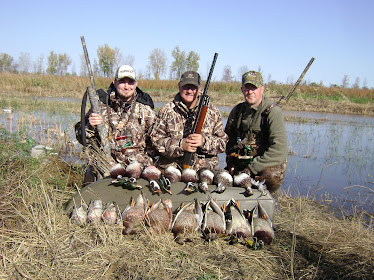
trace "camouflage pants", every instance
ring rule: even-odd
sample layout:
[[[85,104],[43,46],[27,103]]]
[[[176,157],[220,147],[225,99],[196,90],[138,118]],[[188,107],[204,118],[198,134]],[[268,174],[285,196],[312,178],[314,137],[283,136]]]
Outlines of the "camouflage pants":
[[[255,176],[255,180],[262,181],[262,180],[266,180],[265,184],[266,184],[267,188],[271,194],[274,194],[280,187],[283,181],[287,166],[287,162],[286,160],[283,164],[276,166],[267,167],[265,168]]]

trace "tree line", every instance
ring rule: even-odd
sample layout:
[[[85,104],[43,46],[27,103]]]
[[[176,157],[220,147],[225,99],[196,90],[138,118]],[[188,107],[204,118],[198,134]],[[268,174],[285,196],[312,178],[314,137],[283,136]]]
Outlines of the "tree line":
[[[193,51],[186,52],[185,50],[181,50],[177,44],[171,53],[172,61],[168,67],[167,63],[168,61],[166,53],[162,49],[156,48],[152,50],[148,58],[148,63],[145,71],[139,69],[137,72],[138,77],[142,79],[154,79],[158,80],[166,77],[169,79],[179,79],[182,73],[189,70],[198,72],[199,66],[200,55]],[[0,72],[25,73],[29,73],[46,74],[60,76],[71,75],[76,76],[75,66],[72,62],[70,56],[65,53],[59,54],[51,51],[47,59],[45,68],[44,57],[42,54],[32,63],[30,53],[21,53],[17,62],[13,57],[6,53],[0,53]],[[134,55],[127,55],[125,58],[117,47],[111,48],[106,44],[97,48],[97,58],[94,59],[92,67],[95,75],[99,77],[113,77],[116,70],[120,65],[124,64],[133,65],[135,60]],[[250,70],[247,66],[243,66],[238,69],[238,75],[239,79],[234,76],[230,65],[224,65],[223,72],[221,78],[221,82],[231,82],[239,80],[244,73]],[[88,76],[88,71],[83,51],[80,57],[80,76]],[[330,87],[336,87],[349,88],[349,79],[347,75],[344,75],[341,84],[330,84]],[[367,89],[367,82],[366,77],[360,86],[360,77],[357,77],[351,87]],[[276,84],[277,82],[271,79],[270,73],[267,78],[267,83],[271,83]],[[308,85],[315,86],[323,86],[322,82],[318,83],[313,82]],[[67,70],[70,65],[72,65],[72,70],[69,74]],[[257,71],[262,72],[260,65]],[[169,69],[169,76],[166,75]],[[287,80],[287,84],[292,83]]]

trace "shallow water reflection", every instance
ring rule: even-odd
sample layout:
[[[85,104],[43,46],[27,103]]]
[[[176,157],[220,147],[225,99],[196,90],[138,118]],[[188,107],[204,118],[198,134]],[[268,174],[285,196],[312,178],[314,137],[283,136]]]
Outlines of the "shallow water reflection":
[[[374,163],[374,117],[368,117],[302,112],[285,112],[285,116],[291,116],[304,119],[300,121],[294,122],[286,121],[289,151],[288,160],[288,166],[282,188],[292,195],[312,196],[336,207],[342,206],[351,211],[353,207],[362,208],[369,212],[373,213],[374,194],[374,181],[373,177]],[[20,112],[14,112],[10,113],[0,112],[0,126],[12,132],[23,130],[38,143],[45,145],[54,145],[68,152],[74,149],[76,153],[82,148],[75,138],[74,125],[79,119],[79,115],[67,114],[51,114],[43,112],[24,113]],[[220,166],[225,167],[225,154],[220,154]],[[69,155],[66,160],[77,160],[77,157]],[[221,110],[229,112],[232,107],[225,107]],[[228,118],[223,118],[225,124]],[[156,106],[163,105],[157,103]]]

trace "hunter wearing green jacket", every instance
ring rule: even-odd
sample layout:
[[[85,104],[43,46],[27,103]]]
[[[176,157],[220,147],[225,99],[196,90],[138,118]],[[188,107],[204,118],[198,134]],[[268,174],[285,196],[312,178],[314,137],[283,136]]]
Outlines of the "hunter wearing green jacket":
[[[226,126],[225,131],[229,138],[226,148],[227,160],[227,169],[234,175],[240,172],[244,172],[248,173],[256,180],[262,181],[266,179],[265,183],[270,193],[275,193],[280,186],[283,180],[286,168],[287,150],[287,138],[283,115],[281,109],[274,103],[263,96],[264,88],[262,76],[259,72],[249,71],[243,75],[241,88],[245,101],[235,106],[230,113]]]

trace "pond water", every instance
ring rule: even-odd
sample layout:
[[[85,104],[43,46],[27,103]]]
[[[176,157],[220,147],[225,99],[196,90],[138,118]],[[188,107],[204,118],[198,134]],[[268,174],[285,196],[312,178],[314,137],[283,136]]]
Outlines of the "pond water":
[[[286,121],[289,151],[287,169],[282,189],[292,195],[299,195],[313,197],[318,200],[338,208],[343,207],[349,214],[354,210],[363,210],[373,214],[374,191],[374,117],[368,117],[332,114],[301,112],[284,112],[285,116],[303,118],[299,121]],[[8,113],[0,111],[0,126],[12,132],[23,130],[38,143],[46,145],[54,145],[59,140],[58,146],[62,149],[69,150],[64,142],[69,142],[69,147],[79,153],[81,147],[75,138],[74,125],[79,119],[79,115],[67,114],[50,114],[46,112],[38,112],[28,113],[16,112]],[[225,155],[220,153],[220,166],[225,167]],[[68,154],[65,159],[74,161],[79,160],[77,156]],[[233,107],[218,107],[225,112],[229,112]],[[156,107],[160,107],[165,103],[156,103]],[[225,124],[228,118],[223,118]]]

